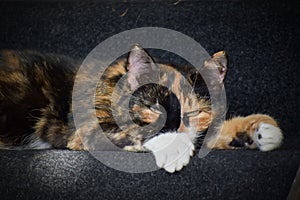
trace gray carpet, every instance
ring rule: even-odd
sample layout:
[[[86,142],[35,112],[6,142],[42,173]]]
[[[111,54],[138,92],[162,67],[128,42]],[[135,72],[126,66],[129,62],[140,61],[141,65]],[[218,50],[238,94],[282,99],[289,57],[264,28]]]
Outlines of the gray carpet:
[[[286,199],[299,165],[300,151],[291,151],[281,150],[270,153],[247,151],[214,151],[204,158],[193,157],[192,162],[181,171],[174,174],[170,174],[162,170],[140,174],[134,174],[117,171],[102,164],[87,152],[78,152],[63,150],[49,150],[45,151],[0,151],[0,158],[1,168],[0,177],[1,199],[11,199],[15,198],[22,199],[254,199]]]

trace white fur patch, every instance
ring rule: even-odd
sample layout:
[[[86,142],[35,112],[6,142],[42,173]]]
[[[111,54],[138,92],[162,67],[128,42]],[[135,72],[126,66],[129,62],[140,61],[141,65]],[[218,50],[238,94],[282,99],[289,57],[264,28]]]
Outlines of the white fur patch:
[[[193,142],[196,136],[196,133],[185,133],[167,132],[169,133],[164,133],[157,136],[153,138],[146,142],[143,146],[154,154],[156,161],[157,166],[164,169],[169,172],[172,173],[180,170],[189,163],[190,158],[193,154],[195,148]]]
[[[277,148],[281,145],[283,139],[283,135],[280,129],[270,124],[262,123],[254,134],[254,141],[257,145],[260,150],[263,151],[269,151],[273,150]]]
[[[48,149],[52,148],[51,144],[42,140],[42,139],[37,136],[33,134],[29,136],[26,138],[26,142],[27,141],[29,142],[21,148],[23,149]]]

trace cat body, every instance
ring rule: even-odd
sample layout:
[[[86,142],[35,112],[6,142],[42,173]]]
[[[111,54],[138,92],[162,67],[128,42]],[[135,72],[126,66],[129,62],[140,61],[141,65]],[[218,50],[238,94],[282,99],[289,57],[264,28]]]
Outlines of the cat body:
[[[99,136],[96,131],[99,125],[105,135],[116,147],[129,151],[151,151],[155,156],[157,165],[164,168],[169,172],[177,171],[187,164],[195,149],[195,142],[199,134],[208,128],[215,114],[212,110],[208,92],[206,85],[199,72],[192,67],[177,67],[173,65],[154,62],[153,58],[140,45],[134,45],[128,54],[127,58],[121,59],[107,67],[98,84],[94,96],[94,112],[98,120],[94,124],[87,121],[75,129],[72,110],[72,91],[75,80],[81,79],[89,81],[86,77],[79,77],[75,75],[81,64],[64,56],[51,55],[28,51],[2,51],[0,55],[0,148],[4,149],[53,148],[68,148],[74,150],[98,150],[97,141]],[[220,139],[209,142],[207,147],[229,149],[235,146],[241,146],[238,141],[241,136],[237,133],[249,126],[247,121],[240,127],[239,123],[224,122],[224,131],[230,123],[232,131],[221,132]],[[214,78],[216,87],[221,87],[227,70],[227,58],[224,51],[215,54],[203,64],[205,68],[210,68],[219,72]],[[246,133],[252,141],[255,136],[252,130],[257,129],[256,125],[262,122],[278,127],[274,120],[261,116],[253,116],[254,119],[261,119]],[[85,113],[89,108],[82,102],[81,108]],[[256,142],[254,148],[264,146],[264,143]],[[263,127],[260,131],[263,136],[268,135]],[[129,112],[129,116],[124,115],[124,111]],[[128,102],[123,99],[128,96]],[[253,144],[249,142],[249,148]],[[243,141],[244,147],[247,142]],[[237,131],[233,127],[237,126]],[[239,121],[243,119],[234,119]]]
[[[68,58],[55,55],[46,55],[35,52],[25,51],[21,52],[15,51],[3,51],[1,54],[0,82],[1,100],[1,127],[0,131],[2,143],[7,143],[7,146],[22,145],[22,141],[17,139],[32,133],[33,132],[42,139],[48,142],[55,148],[64,148],[68,146],[69,139],[72,138],[72,132],[74,127],[68,127],[70,119],[72,89],[75,77],[79,64]],[[192,79],[201,82],[200,87],[203,87],[203,81],[200,75],[194,70],[182,68],[181,72],[175,66],[163,64],[156,64],[144,49],[136,45],[131,51],[127,59],[118,62],[111,66],[109,66],[101,79],[97,88],[95,98],[95,106],[96,114],[103,129],[113,129],[115,124],[110,110],[111,102],[106,100],[112,98],[112,91],[118,79],[128,73],[128,84],[123,87],[122,95],[126,91],[132,91],[137,90],[134,94],[131,103],[130,111],[135,122],[140,125],[152,123],[157,120],[159,114],[150,107],[158,103],[164,106],[170,117],[167,120],[163,132],[172,131],[184,132],[190,118],[196,117],[193,123],[196,124],[198,131],[204,131],[209,125],[211,120],[210,103],[209,99],[198,96],[195,100],[188,99],[189,96],[181,86],[184,81],[195,86]],[[146,85],[141,88],[137,88],[138,79],[154,72],[146,65],[150,63],[160,69],[157,85],[153,84]],[[170,85],[172,92],[168,89],[160,86],[161,83]],[[185,123],[179,122],[182,115],[185,119]],[[196,87],[200,86],[197,82]],[[187,76],[187,80],[183,75]],[[172,76],[172,80],[168,79]],[[191,113],[194,117],[190,117]]]
[[[73,60],[64,57],[52,55],[43,55],[36,52],[26,51],[22,52],[12,51],[2,51],[0,59],[0,99],[1,105],[0,109],[1,115],[0,134],[1,148],[11,148],[15,146],[26,146],[26,144],[34,143],[37,141],[31,141],[40,138],[42,141],[49,142],[53,147],[62,148],[66,147],[69,138],[68,115],[70,108],[72,90],[77,63],[76,65]]]

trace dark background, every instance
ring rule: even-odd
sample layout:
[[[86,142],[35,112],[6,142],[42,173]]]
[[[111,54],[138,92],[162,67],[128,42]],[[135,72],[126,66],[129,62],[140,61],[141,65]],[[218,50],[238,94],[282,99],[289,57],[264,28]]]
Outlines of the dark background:
[[[298,135],[299,125],[299,77],[300,73],[299,60],[299,4],[295,1],[262,1],[258,2],[244,1],[210,1],[191,1],[175,3],[177,1],[157,2],[135,1],[128,3],[97,1],[93,3],[80,3],[75,1],[55,2],[42,1],[30,2],[13,2],[0,4],[0,25],[1,29],[0,38],[0,48],[19,49],[30,49],[44,52],[68,55],[77,59],[82,59],[95,47],[104,40],[113,35],[129,29],[147,26],[169,28],[183,33],[193,38],[198,42],[211,54],[220,50],[226,50],[229,56],[230,65],[225,84],[229,108],[228,112],[229,116],[236,115],[247,115],[253,113],[264,113],[269,114],[278,119],[280,124],[286,135]]]
[[[104,166],[95,160],[86,152],[52,151],[30,151],[26,152],[0,151],[0,191],[8,197],[12,196],[24,198],[40,197],[61,198],[81,198],[83,193],[85,198],[102,197],[121,199],[125,197],[155,198],[157,199],[170,197],[178,199],[242,199],[252,198],[263,199],[285,199],[300,162],[299,149],[299,113],[300,101],[299,94],[299,43],[300,7],[298,1],[243,1],[239,0],[225,1],[210,0],[196,1],[133,1],[125,2],[117,1],[109,2],[101,1],[81,3],[73,1],[57,2],[40,1],[26,2],[0,2],[0,48],[37,50],[42,52],[68,55],[76,59],[82,59],[98,44],[110,36],[129,29],[147,26],[164,27],[181,32],[195,39],[211,54],[220,50],[226,50],[229,57],[229,69],[225,83],[228,106],[228,116],[262,113],[269,114],[278,120],[286,138],[283,147],[278,151],[266,153],[255,151],[214,151],[203,160],[194,157],[191,165],[176,175],[170,175],[162,171],[143,174],[128,174],[115,171]],[[44,177],[30,176],[38,170],[33,166],[38,166]],[[48,155],[47,168],[43,169],[44,160],[38,158]],[[80,161],[80,157],[88,157],[86,165]],[[52,168],[58,169],[52,172]]]

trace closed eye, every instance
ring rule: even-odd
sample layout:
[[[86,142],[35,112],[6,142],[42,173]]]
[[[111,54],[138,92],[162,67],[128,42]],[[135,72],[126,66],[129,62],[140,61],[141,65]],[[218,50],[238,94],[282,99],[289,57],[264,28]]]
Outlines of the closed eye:
[[[158,109],[154,108],[156,107],[151,106],[150,109],[151,111],[157,114],[162,114],[162,112]]]
[[[195,111],[187,112],[186,111],[185,116],[190,117],[194,117],[198,115],[201,111],[199,110],[193,110]]]

